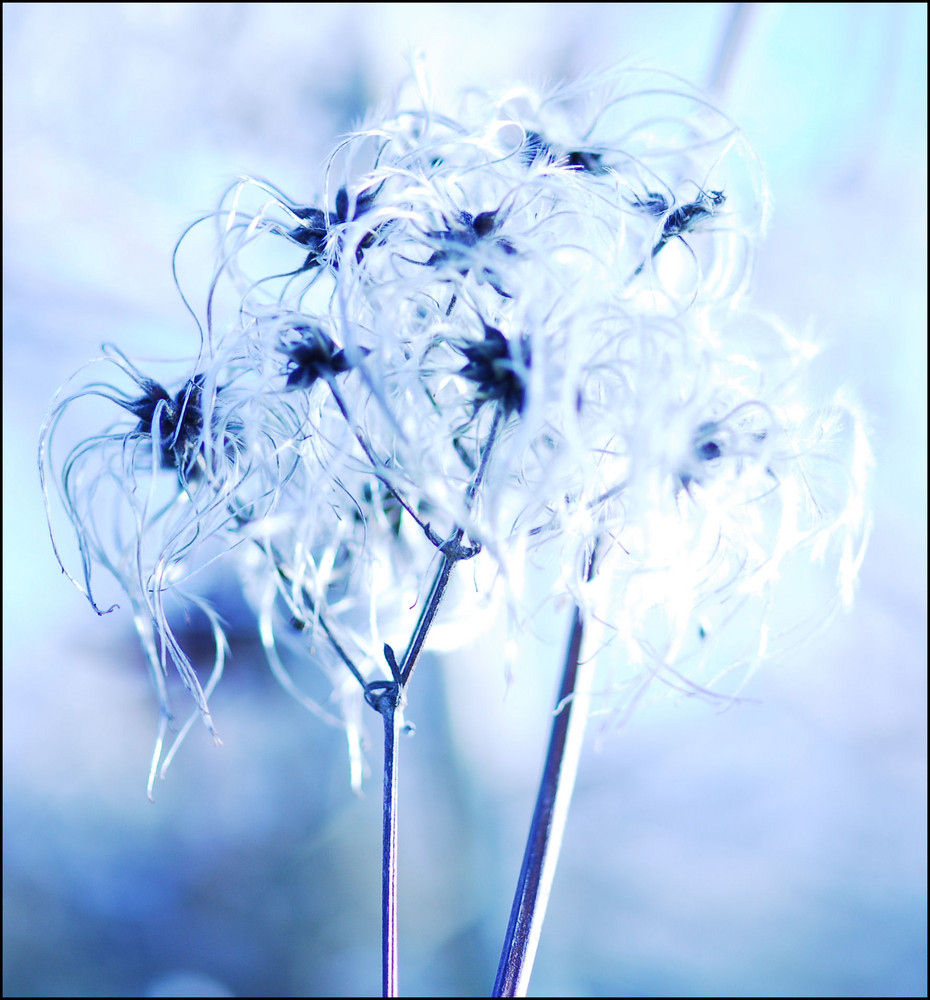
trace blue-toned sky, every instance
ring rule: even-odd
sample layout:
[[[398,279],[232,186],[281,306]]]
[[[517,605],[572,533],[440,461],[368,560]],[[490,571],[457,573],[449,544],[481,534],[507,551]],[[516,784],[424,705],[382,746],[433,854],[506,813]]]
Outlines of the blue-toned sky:
[[[35,445],[49,399],[73,370],[111,340],[135,356],[189,353],[192,331],[171,278],[171,252],[179,235],[243,171],[314,197],[332,141],[397,87],[412,52],[422,48],[436,91],[564,79],[633,59],[711,84],[734,4],[17,4],[4,4],[4,996],[205,995],[369,995],[378,981],[379,765],[363,799],[351,794],[340,735],[309,718],[267,676],[247,627],[214,705],[225,743],[218,749],[196,730],[150,804],[143,794],[157,711],[127,613],[98,619],[54,564],[37,483]],[[656,705],[586,750],[531,993],[560,996],[926,996],[926,5],[920,4],[743,4],[716,99],[754,142],[767,168],[775,212],[756,264],[756,303],[825,344],[819,372],[823,386],[848,385],[861,399],[873,425],[875,528],[854,607],[788,659],[767,665],[746,692],[753,700],[721,715],[698,703]],[[498,657],[492,636],[419,674],[410,710],[418,732],[403,748],[401,891],[402,988],[407,995],[480,995],[490,990],[537,781],[556,664],[543,645],[511,683],[484,668]]]

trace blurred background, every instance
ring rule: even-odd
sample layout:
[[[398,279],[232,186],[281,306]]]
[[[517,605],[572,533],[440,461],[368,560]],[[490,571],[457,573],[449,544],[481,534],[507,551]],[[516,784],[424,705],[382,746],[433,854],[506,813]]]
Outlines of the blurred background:
[[[243,171],[267,177],[297,198],[315,196],[333,140],[392,93],[420,48],[437,91],[559,80],[631,60],[670,70],[708,88],[754,143],[767,167],[776,210],[757,263],[756,303],[823,341],[821,384],[851,386],[872,418],[875,528],[854,607],[789,658],[766,666],[745,692],[752,700],[724,713],[687,700],[646,706],[621,730],[590,734],[530,994],[542,996],[926,996],[926,977],[926,4],[3,4],[4,86],[4,985],[4,996],[365,996],[377,992],[379,981],[380,760],[375,741],[363,796],[351,793],[343,739],[293,703],[268,674],[247,613],[228,593],[214,595],[232,624],[233,659],[212,703],[224,744],[217,749],[198,725],[150,804],[144,795],[157,711],[128,612],[99,619],[55,567],[34,464],[38,432],[51,396],[72,371],[111,339],[132,356],[190,353],[195,334],[171,280],[170,256],[178,236]],[[454,656],[426,658],[412,687],[409,714],[418,732],[402,746],[400,891],[401,989],[408,996],[486,995],[491,989],[535,794],[565,628],[556,620],[526,645],[513,683],[505,683],[494,629]]]

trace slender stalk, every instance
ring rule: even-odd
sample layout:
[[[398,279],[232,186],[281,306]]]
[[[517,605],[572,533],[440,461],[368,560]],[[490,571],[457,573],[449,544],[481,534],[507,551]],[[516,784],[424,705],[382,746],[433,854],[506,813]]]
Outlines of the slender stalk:
[[[384,730],[383,825],[382,848],[382,996],[396,998],[398,970],[397,947],[397,818],[398,710],[405,704],[405,690],[440,606],[456,563],[477,553],[478,547],[465,548],[460,544],[465,533],[460,526],[442,546],[441,562],[432,583],[429,594],[400,665],[396,664],[393,651],[386,644],[385,655],[393,677],[393,681],[377,681],[366,685],[365,697],[369,704],[383,716]],[[481,455],[479,466],[466,494],[466,508],[470,510],[487,469],[490,453],[502,421],[502,412],[497,409]]]
[[[370,686],[366,696],[372,706],[382,715],[384,727],[383,822],[382,841],[382,997],[398,997],[397,914],[397,818],[398,710],[403,700],[402,691],[396,682],[378,682]]]
[[[493,992],[494,997],[526,997],[557,864],[578,768],[587,719],[591,684],[581,657],[584,624],[581,608],[575,607],[560,689],[553,721],[549,745]],[[588,580],[593,573],[595,554],[591,555],[588,565]]]
[[[430,592],[402,661],[400,671],[401,686],[406,686],[415,667],[424,643],[443,598],[456,562],[476,553],[477,549],[463,550],[460,544],[465,530],[459,526],[443,547],[442,560],[433,581]],[[487,440],[482,450],[479,466],[466,494],[466,509],[470,510],[487,470],[490,454],[502,422],[502,411],[498,408],[494,416]]]
[[[430,590],[429,595],[402,661],[400,669],[402,685],[406,685],[415,667],[452,575],[456,560],[444,554]]]

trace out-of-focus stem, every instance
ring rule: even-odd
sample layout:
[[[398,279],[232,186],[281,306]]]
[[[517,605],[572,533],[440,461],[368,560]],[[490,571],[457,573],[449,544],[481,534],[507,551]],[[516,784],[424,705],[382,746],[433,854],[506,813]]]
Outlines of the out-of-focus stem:
[[[732,75],[733,67],[744,41],[757,4],[751,3],[730,3],[723,35],[721,39],[711,72],[708,89],[714,96],[721,97],[725,94]]]

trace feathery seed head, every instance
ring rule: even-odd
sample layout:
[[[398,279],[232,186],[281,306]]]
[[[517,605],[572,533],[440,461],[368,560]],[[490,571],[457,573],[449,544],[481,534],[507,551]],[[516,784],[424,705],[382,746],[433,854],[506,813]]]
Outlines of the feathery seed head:
[[[133,416],[133,426],[111,426],[54,463],[61,501],[76,531],[88,597],[92,567],[106,567],[129,594],[165,705],[163,664],[173,658],[206,720],[206,690],[172,634],[163,605],[205,561],[237,556],[272,669],[289,691],[324,718],[342,714],[358,778],[363,684],[385,670],[384,642],[401,649],[410,606],[425,599],[438,553],[486,565],[507,590],[515,621],[526,615],[524,584],[531,559],[550,550],[560,565],[560,586],[600,628],[605,660],[625,662],[605,686],[612,704],[629,708],[657,678],[679,692],[702,693],[726,667],[749,667],[774,646],[768,617],[778,576],[812,560],[837,563],[839,588],[848,599],[868,531],[864,495],[869,459],[861,418],[845,399],[824,411],[811,402],[802,377],[811,352],[782,328],[744,308],[754,242],[765,226],[769,196],[758,161],[735,124],[675,77],[624,70],[546,94],[516,87],[496,99],[469,93],[456,111],[435,108],[423,93],[340,142],[317,197],[294,200],[266,181],[242,179],[219,205],[217,262],[192,375],[171,391],[113,351],[108,359],[135,383],[130,392],[97,383],[54,403],[41,444],[41,468],[67,410],[82,395],[102,396]],[[297,681],[294,656],[317,661],[333,688],[333,700],[308,696]],[[219,301],[229,304],[228,322],[218,320]]]

